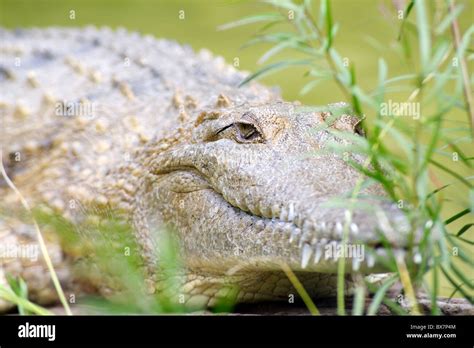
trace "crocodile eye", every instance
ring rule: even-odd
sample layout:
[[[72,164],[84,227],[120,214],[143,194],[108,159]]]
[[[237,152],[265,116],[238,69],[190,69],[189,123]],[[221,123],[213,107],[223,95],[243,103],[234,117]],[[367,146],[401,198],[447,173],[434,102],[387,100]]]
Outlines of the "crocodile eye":
[[[234,122],[219,130],[216,135],[220,138],[229,138],[234,140],[240,143],[250,143],[261,142],[263,139],[261,132],[257,128],[256,126],[251,123],[243,122]]]
[[[240,142],[251,142],[257,140],[261,138],[261,134],[253,124],[240,122],[236,122],[235,124],[234,122],[234,127],[236,130],[236,140]]]

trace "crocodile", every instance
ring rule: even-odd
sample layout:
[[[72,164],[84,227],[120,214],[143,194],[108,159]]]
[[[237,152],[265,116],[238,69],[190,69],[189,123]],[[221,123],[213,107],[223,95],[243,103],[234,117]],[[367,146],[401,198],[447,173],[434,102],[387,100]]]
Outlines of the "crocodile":
[[[181,291],[187,304],[213,306],[225,293],[225,285],[237,286],[236,302],[285,300],[296,292],[281,265],[288,266],[312,298],[334,297],[337,287],[337,258],[327,252],[347,245],[368,246],[374,252],[346,258],[345,288],[350,293],[354,280],[353,273],[366,274],[386,271],[379,259],[387,256],[381,237],[397,252],[404,255],[412,245],[410,227],[403,213],[384,197],[382,188],[376,184],[363,185],[349,222],[346,202],[361,179],[359,172],[348,162],[348,158],[363,164],[366,158],[353,152],[341,154],[330,150],[329,143],[340,143],[350,148],[351,138],[364,137],[359,120],[342,102],[320,108],[306,107],[297,102],[283,101],[278,90],[253,82],[239,86],[248,75],[204,49],[196,53],[188,46],[122,29],[94,28],[1,29],[0,98],[3,177],[0,181],[3,213],[0,218],[0,246],[36,244],[32,222],[19,221],[14,211],[24,211],[19,198],[19,192],[32,207],[43,204],[70,221],[79,222],[86,213],[85,207],[116,209],[131,224],[150,282],[151,291],[159,291],[164,276],[159,273],[160,256],[158,252],[161,226],[167,226],[177,241],[183,266]],[[48,270],[40,255],[37,260],[0,257],[0,279],[6,284],[6,274],[20,275],[27,282],[30,296],[41,304],[58,300]],[[60,281],[66,288],[74,277],[70,269],[70,258],[53,235],[45,240]],[[335,132],[350,134],[348,138],[338,137]]]

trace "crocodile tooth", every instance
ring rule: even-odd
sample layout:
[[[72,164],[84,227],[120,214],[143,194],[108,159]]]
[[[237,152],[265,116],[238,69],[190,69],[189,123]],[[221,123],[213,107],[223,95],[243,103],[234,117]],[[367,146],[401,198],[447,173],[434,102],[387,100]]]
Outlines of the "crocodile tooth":
[[[296,217],[295,215],[294,222],[295,224],[301,227],[303,225],[304,221],[301,215],[297,215]]]
[[[414,255],[413,260],[415,264],[420,264],[422,261],[422,257],[421,253],[417,252]]]
[[[273,236],[274,234],[279,232],[280,228],[279,223],[274,221],[272,218],[272,224],[271,222],[272,227],[272,231],[271,232]]]
[[[301,233],[301,229],[297,228],[296,228],[292,231],[289,241],[291,242],[289,243],[293,243],[296,239]]]
[[[304,244],[302,252],[302,255],[301,266],[303,269],[306,268],[309,262],[310,258],[312,254],[312,249],[309,244]]]
[[[338,236],[342,235],[343,231],[343,225],[338,221],[335,226],[335,230]]]
[[[309,241],[309,238],[311,234],[309,231],[304,231],[303,229],[299,244],[300,249],[303,245],[303,243],[304,243]]]
[[[271,227],[272,236],[274,234],[278,231],[279,227],[278,223],[277,223],[272,219],[271,225],[272,229]]]
[[[375,264],[375,258],[373,254],[372,253],[368,253],[367,258],[367,264],[368,268],[373,268]]]
[[[288,217],[288,221],[292,222],[295,216],[294,203],[292,202],[290,202],[289,206]]]
[[[352,267],[353,271],[358,271],[360,267],[360,260],[356,257],[352,259]]]
[[[291,234],[294,229],[290,224],[285,224],[285,226],[283,232],[288,235],[292,235]],[[291,243],[291,240],[290,241]]]
[[[288,211],[285,207],[281,207],[283,208],[281,209],[279,219],[283,221],[287,221],[288,217]]]
[[[277,225],[277,231],[281,233],[284,233],[285,231],[285,227],[288,225],[284,222],[279,222]]]
[[[318,264],[320,260],[322,255],[322,249],[320,244],[317,244],[315,250],[315,251],[314,263]]]
[[[305,233],[309,232],[312,226],[311,222],[307,220],[305,220],[302,227],[303,232]]]
[[[356,223],[351,223],[350,226],[350,230],[354,235],[358,234],[359,230],[359,229]]]

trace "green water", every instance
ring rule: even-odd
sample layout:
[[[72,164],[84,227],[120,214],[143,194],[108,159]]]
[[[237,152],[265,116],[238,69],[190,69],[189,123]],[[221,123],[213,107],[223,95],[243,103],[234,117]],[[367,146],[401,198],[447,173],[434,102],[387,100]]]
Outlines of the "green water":
[[[240,48],[251,35],[255,33],[259,26],[242,27],[224,31],[215,30],[218,26],[255,13],[268,12],[268,7],[254,1],[204,0],[172,1],[166,0],[0,0],[0,24],[5,27],[56,26],[81,26],[92,24],[97,26],[124,27],[131,30],[152,34],[158,37],[169,38],[191,45],[194,49],[207,48],[231,62],[238,56],[241,69],[253,71],[257,68],[256,62],[261,54],[265,51],[265,47]],[[371,46],[369,40],[377,40],[383,45],[390,45],[397,35],[398,23],[383,15],[394,10],[390,1],[358,0],[339,0],[332,3],[334,19],[340,25],[335,44],[343,57],[347,57],[355,66],[362,87],[371,87],[377,79],[377,63],[381,54],[386,59],[392,76],[407,72],[399,57],[385,49],[384,53]],[[306,81],[303,75],[304,71],[290,70],[262,80],[268,84],[280,86],[284,97],[289,100],[297,99],[309,104],[324,104],[342,100],[343,96],[333,83],[328,83],[304,96],[299,95],[299,91]],[[464,1],[466,7],[460,19],[461,27],[465,29],[472,21],[473,1]],[[75,19],[70,19],[70,10],[75,10]],[[184,11],[184,19],[179,19],[180,11]]]
[[[191,45],[195,49],[206,48],[232,62],[238,57],[240,69],[254,71],[258,67],[256,62],[260,56],[268,47],[262,46],[241,49],[242,44],[258,29],[258,25],[238,28],[226,31],[217,31],[217,27],[245,16],[261,12],[268,12],[267,7],[254,1],[192,0],[185,1],[153,0],[99,0],[0,0],[0,25],[9,28],[39,26],[82,26],[90,24],[98,26],[123,27],[159,37],[168,38]],[[397,54],[388,49],[393,44],[398,32],[399,23],[386,14],[393,13],[392,1],[350,0],[332,1],[334,21],[341,25],[334,44],[343,57],[347,57],[355,67],[361,87],[370,89],[377,81],[377,65],[379,57],[384,57],[389,67],[389,76],[405,74],[409,71]],[[290,100],[299,100],[306,104],[319,105],[345,100],[334,82],[324,82],[311,92],[304,96],[299,94],[300,89],[308,80],[303,75],[305,71],[300,69],[293,69],[280,72],[262,80],[265,84],[279,86],[285,99]],[[462,32],[473,22],[473,1],[456,1],[464,4],[465,8],[459,19]],[[450,119],[461,126],[466,125],[465,113],[458,111],[451,114]],[[444,281],[441,292],[447,296],[453,288]],[[460,210],[455,204],[446,209],[446,217]],[[446,195],[459,195],[460,187],[453,187]],[[464,167],[458,170],[461,175],[471,175]],[[436,173],[442,180],[451,181],[442,173]],[[372,43],[377,40],[383,47],[375,48]],[[465,269],[470,279],[474,278],[471,270]],[[469,232],[465,237],[472,239],[473,232]],[[367,114],[369,128],[372,115]],[[74,11],[75,19],[70,19],[71,11]],[[464,149],[469,156],[473,149]],[[280,57],[288,57],[292,54],[285,53]],[[433,6],[434,1],[428,1],[429,6]],[[446,165],[454,166],[452,162]]]

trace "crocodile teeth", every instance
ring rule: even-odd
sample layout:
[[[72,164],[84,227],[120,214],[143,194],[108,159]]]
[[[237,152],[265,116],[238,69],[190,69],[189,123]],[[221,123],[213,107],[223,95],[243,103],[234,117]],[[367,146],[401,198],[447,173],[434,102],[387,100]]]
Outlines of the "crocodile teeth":
[[[350,225],[350,230],[354,235],[358,234],[359,230],[358,226],[356,225],[358,224],[352,223]]]
[[[367,259],[367,266],[370,268],[374,267],[375,263],[375,258],[373,254],[369,253],[368,252]]]
[[[417,251],[414,255],[413,260],[415,264],[420,264],[422,261],[422,255],[418,252]]]
[[[343,231],[343,224],[342,226],[341,222],[337,222],[335,226],[335,230],[338,236],[342,235]]]
[[[291,243],[293,243],[296,239],[301,233],[301,229],[297,228],[296,228],[292,231],[289,241]]]
[[[309,232],[312,226],[311,222],[310,222],[307,220],[305,220],[302,227],[303,232],[305,233]]]
[[[285,228],[287,225],[287,224],[283,222],[280,222],[278,223],[276,228],[278,232],[283,233],[285,232]]]
[[[299,242],[299,246],[300,248],[304,245],[302,244],[309,241],[309,238],[311,234],[308,230],[303,230],[303,232]]]
[[[271,234],[274,235],[274,234],[279,232],[280,230],[280,223],[274,222],[272,218],[272,222],[271,226],[272,224]]]
[[[304,242],[308,242],[310,240],[311,236],[311,228],[312,226],[310,222],[306,220],[303,224],[303,228],[301,230],[302,233],[299,245],[300,249],[302,247]]]
[[[302,217],[300,216],[302,215],[299,215],[295,217],[294,221],[297,226],[302,226],[304,222]]]
[[[288,221],[292,222],[295,216],[294,205],[294,204],[292,201],[289,205],[288,216]]]
[[[322,249],[320,244],[317,244],[315,250],[315,251],[314,263],[318,264],[320,260],[322,255]]]
[[[357,258],[353,258],[352,261],[352,267],[353,271],[358,271],[360,267],[360,260]]]
[[[288,212],[286,208],[284,207],[283,207],[280,212],[280,214],[279,219],[283,221],[287,221],[288,217]]]
[[[293,227],[291,225],[287,224],[285,224],[285,226],[283,230],[284,233],[288,235],[292,235],[291,234],[293,230]]]
[[[304,244],[302,252],[302,255],[301,266],[303,269],[306,268],[309,262],[310,258],[312,254],[312,249],[309,244]]]

